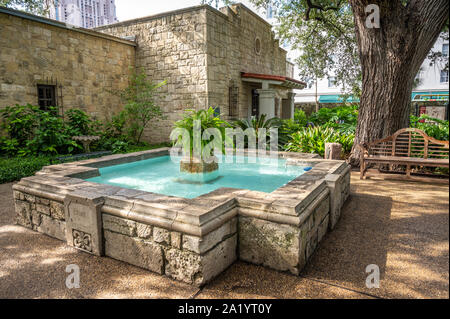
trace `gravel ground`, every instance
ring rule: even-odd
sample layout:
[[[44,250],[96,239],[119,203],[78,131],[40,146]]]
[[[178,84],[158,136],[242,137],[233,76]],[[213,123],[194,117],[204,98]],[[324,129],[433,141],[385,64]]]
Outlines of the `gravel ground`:
[[[14,224],[14,208],[11,188],[12,184],[0,184],[0,298],[449,298],[449,185],[437,185],[414,182],[374,180],[359,181],[358,173],[354,172],[352,176],[352,195],[343,210],[342,217],[335,230],[326,236],[300,277],[241,262],[237,262],[212,282],[201,289],[196,288],[109,258],[92,256],[68,247],[62,242],[34,232]],[[65,285],[66,266],[70,264],[78,264],[81,270],[81,288],[68,290]],[[380,289],[368,289],[365,285],[366,276],[365,267],[370,264],[378,265],[381,272]]]

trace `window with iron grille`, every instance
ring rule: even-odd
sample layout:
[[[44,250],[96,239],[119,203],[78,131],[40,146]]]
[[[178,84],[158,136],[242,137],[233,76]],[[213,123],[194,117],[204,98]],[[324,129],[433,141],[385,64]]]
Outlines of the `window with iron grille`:
[[[257,90],[258,89],[252,89],[252,101],[251,116],[254,117],[259,117],[259,94]]]
[[[229,116],[232,117],[237,117],[238,115],[238,97],[239,89],[237,86],[231,85],[229,87]]]
[[[38,95],[38,104],[42,110],[47,110],[49,106],[56,106],[56,90],[55,85],[37,85]]]

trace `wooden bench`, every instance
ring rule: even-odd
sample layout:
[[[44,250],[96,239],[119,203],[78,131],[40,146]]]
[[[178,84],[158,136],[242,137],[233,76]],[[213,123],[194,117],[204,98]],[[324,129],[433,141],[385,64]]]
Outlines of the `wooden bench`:
[[[411,166],[438,167],[449,167],[449,141],[440,141],[426,135],[423,131],[413,128],[406,128],[398,131],[393,135],[386,138],[369,143],[360,144],[360,178],[365,179],[366,172],[369,164],[384,164],[397,165],[406,165],[406,177],[411,179]]]

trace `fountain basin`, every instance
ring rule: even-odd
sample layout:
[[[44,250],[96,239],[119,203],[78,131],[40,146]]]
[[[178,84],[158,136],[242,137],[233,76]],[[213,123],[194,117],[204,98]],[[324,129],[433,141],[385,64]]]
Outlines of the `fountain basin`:
[[[281,184],[265,191],[223,186],[227,181],[225,177],[217,182],[212,189],[190,196],[167,195],[157,191],[150,191],[100,183],[92,180],[102,177],[102,170],[113,171],[120,165],[138,165],[149,160],[161,161],[170,154],[168,148],[149,151],[119,155],[45,167],[34,176],[23,179],[13,186],[17,218],[19,224],[64,241],[69,245],[88,253],[114,258],[194,285],[202,285],[218,275],[237,259],[296,274],[300,273],[326,232],[335,226],[339,218],[341,208],[349,193],[350,167],[343,161],[322,160],[306,154],[279,153],[278,160],[284,161],[285,167],[297,173]],[[301,167],[313,167],[306,173]],[[246,157],[254,156],[250,152],[246,152]],[[267,181],[278,175],[274,173]]]

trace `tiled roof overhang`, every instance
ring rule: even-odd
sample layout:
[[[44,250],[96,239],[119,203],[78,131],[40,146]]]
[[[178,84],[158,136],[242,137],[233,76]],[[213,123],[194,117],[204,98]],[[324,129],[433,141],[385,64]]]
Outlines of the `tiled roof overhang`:
[[[263,74],[249,73],[241,72],[241,77],[244,78],[253,79],[264,80],[280,82],[279,86],[280,85],[286,87],[300,89],[302,89],[306,87],[306,83],[305,82],[290,78],[289,77],[272,75]]]

